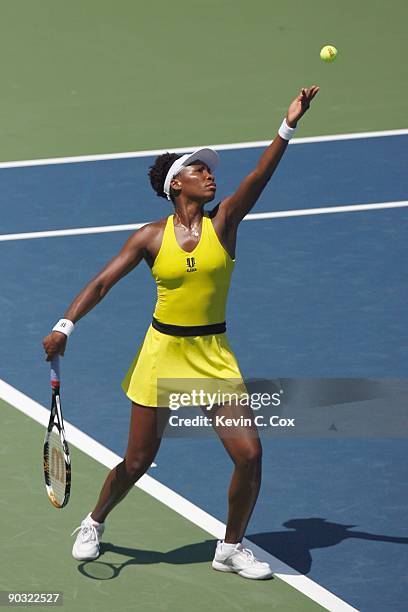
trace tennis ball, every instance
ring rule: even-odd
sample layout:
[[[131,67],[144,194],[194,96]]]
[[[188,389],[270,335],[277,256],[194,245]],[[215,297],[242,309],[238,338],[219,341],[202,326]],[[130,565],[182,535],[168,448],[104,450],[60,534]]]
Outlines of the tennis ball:
[[[322,48],[320,52],[320,57],[323,61],[328,62],[332,62],[336,59],[337,55],[337,50],[334,46],[330,45],[327,45]]]

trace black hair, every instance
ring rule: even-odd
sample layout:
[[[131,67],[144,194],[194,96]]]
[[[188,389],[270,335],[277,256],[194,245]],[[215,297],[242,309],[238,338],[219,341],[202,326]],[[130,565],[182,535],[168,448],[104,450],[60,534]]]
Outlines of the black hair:
[[[156,158],[154,163],[149,169],[148,175],[150,179],[150,182],[154,190],[159,197],[167,198],[167,197],[163,190],[164,186],[164,182],[168,172],[170,168],[175,161],[181,157],[181,156],[174,153],[164,153]]]

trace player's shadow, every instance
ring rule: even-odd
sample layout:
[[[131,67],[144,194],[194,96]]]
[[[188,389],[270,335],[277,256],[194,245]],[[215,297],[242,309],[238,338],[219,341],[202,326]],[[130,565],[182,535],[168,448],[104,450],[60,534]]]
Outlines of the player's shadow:
[[[284,531],[252,534],[247,537],[249,539],[300,573],[305,575],[310,571],[312,563],[311,550],[334,546],[349,538],[393,543],[408,544],[408,537],[402,537],[368,533],[363,531],[351,531],[357,525],[345,525],[326,521],[322,518],[306,518],[302,519],[291,519],[282,524],[289,530]]]
[[[345,540],[350,538],[392,543],[408,544],[408,538],[368,533],[361,531],[351,531],[357,525],[346,525],[329,522],[322,518],[290,519],[283,524],[285,531],[250,534],[247,538],[301,574],[306,574],[310,571],[312,563],[311,550],[334,546]],[[216,539],[210,539],[203,542],[188,545],[165,552],[117,546],[107,542],[101,544],[101,555],[97,561],[83,562],[78,566],[78,570],[87,577],[98,580],[109,580],[117,577],[124,568],[133,565],[144,565],[164,563],[176,565],[209,562],[213,559],[216,543]],[[110,554],[104,558],[105,553],[114,553],[126,559],[115,562]],[[285,573],[281,568],[278,572]]]
[[[79,564],[78,569],[84,576],[97,580],[109,580],[117,577],[125,567],[164,563],[177,565],[208,562],[213,559],[216,545],[216,540],[212,539],[202,542],[188,545],[172,550],[165,552],[125,547],[114,545],[108,542],[101,543],[100,552],[100,557],[95,561],[86,561]],[[119,562],[115,562],[111,555],[106,553],[114,553],[127,558]]]
[[[161,552],[153,550],[134,549],[115,545],[108,543],[101,543],[101,554],[112,552],[126,556],[133,557],[133,561],[138,564],[145,564],[164,563],[178,565],[178,564],[199,563],[207,561],[213,558],[217,540],[211,539],[201,542],[187,545],[165,552]]]

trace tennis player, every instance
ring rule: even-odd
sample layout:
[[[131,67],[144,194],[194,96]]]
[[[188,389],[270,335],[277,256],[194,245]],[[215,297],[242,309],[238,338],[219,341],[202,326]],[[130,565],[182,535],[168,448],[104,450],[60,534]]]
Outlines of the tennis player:
[[[100,551],[100,540],[104,530],[106,517],[151,465],[158,450],[170,412],[169,406],[158,405],[157,394],[158,379],[242,379],[241,372],[226,337],[225,310],[230,279],[234,266],[237,231],[239,224],[255,204],[274,172],[295,132],[298,123],[320,88],[313,86],[302,90],[291,104],[275,138],[259,159],[257,166],[241,183],[235,193],[225,198],[210,212],[204,212],[204,206],[215,199],[216,187],[214,171],[219,156],[213,149],[203,148],[182,156],[170,153],[158,156],[149,172],[151,184],[157,195],[168,199],[175,211],[167,218],[145,225],[129,238],[122,249],[76,297],[64,315],[43,342],[48,361],[56,354],[64,355],[67,339],[77,322],[104,298],[113,285],[145,259],[157,284],[158,298],[152,322],[140,348],[121,385],[132,403],[128,444],[124,459],[108,474],[95,507],[74,532],[78,531],[72,554],[76,560],[97,559]],[[261,445],[256,429],[251,425],[240,430],[240,436],[226,436],[218,427],[217,432],[234,464],[234,468],[228,494],[228,516],[224,540],[218,541],[212,566],[216,570],[237,573],[245,578],[264,579],[272,576],[270,565],[256,559],[251,550],[243,547],[242,540],[257,498],[261,481]],[[231,405],[219,405],[217,411],[232,411]]]

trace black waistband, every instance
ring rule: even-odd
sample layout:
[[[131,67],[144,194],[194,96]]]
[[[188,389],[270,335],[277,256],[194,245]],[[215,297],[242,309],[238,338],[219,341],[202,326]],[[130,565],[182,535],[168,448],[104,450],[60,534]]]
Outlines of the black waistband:
[[[225,322],[214,324],[199,326],[181,326],[162,323],[153,317],[152,322],[153,328],[162,333],[175,336],[200,336],[225,333],[226,329],[226,324]]]

